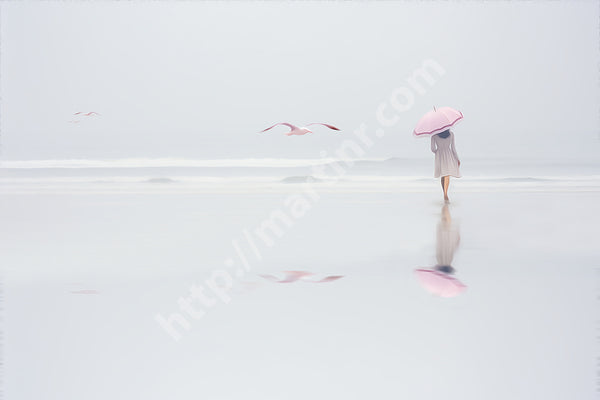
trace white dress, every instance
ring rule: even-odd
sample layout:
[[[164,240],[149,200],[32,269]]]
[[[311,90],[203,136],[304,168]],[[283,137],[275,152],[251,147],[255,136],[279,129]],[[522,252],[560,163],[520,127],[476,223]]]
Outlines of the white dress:
[[[455,147],[454,136],[453,132],[450,130],[450,136],[444,139],[435,134],[431,138],[431,151],[435,153],[435,164],[434,177],[436,178],[449,175],[456,177],[461,177],[458,164],[459,160]]]

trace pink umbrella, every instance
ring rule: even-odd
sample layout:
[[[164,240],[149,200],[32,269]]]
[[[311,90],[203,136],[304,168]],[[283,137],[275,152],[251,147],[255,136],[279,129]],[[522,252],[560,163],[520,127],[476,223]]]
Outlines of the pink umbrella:
[[[454,297],[466,290],[466,286],[454,277],[439,271],[427,269],[416,269],[415,273],[422,286],[431,293],[443,297]]]
[[[427,113],[420,119],[413,133],[416,137],[431,136],[443,132],[451,127],[464,117],[461,112],[449,107],[442,107],[437,110],[434,106],[434,110]]]

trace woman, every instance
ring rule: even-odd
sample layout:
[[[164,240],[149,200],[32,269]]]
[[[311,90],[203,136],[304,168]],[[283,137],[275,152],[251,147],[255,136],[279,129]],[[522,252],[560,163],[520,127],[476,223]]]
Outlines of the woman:
[[[455,148],[454,135],[450,130],[447,130],[431,137],[431,150],[435,155],[435,163],[434,178],[441,177],[441,183],[444,195],[444,200],[449,203],[448,191],[450,176],[453,176],[457,178],[461,177],[459,170],[460,164],[461,164]]]

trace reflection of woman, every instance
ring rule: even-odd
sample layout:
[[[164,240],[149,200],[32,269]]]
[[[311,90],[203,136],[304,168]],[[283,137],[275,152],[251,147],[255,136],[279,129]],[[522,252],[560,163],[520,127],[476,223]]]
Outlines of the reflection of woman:
[[[457,225],[453,224],[447,204],[442,207],[441,219],[437,227],[436,255],[437,263],[433,268],[419,268],[414,271],[421,284],[426,290],[436,295],[443,297],[454,297],[466,290],[466,286],[452,275],[455,270],[451,265],[453,261],[454,255],[460,243],[460,236]]]
[[[441,183],[444,195],[444,200],[449,202],[448,191],[450,176],[453,176],[459,178],[461,176],[459,171],[460,163],[455,147],[454,134],[449,130],[447,130],[431,137],[431,150],[435,155],[435,164],[434,177],[441,177]]]
[[[448,205],[443,205],[441,219],[437,227],[436,256],[437,263],[434,269],[447,273],[453,273],[454,269],[451,265],[453,260],[454,254],[458,247],[460,242],[460,235],[456,225],[453,225]]]

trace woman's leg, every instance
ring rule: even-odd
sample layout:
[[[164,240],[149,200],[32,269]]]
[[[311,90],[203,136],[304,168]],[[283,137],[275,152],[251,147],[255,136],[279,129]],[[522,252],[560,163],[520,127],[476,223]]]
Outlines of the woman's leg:
[[[450,176],[446,176],[442,177],[442,184],[444,195],[444,200],[449,200],[448,194],[448,190],[450,178]]]

